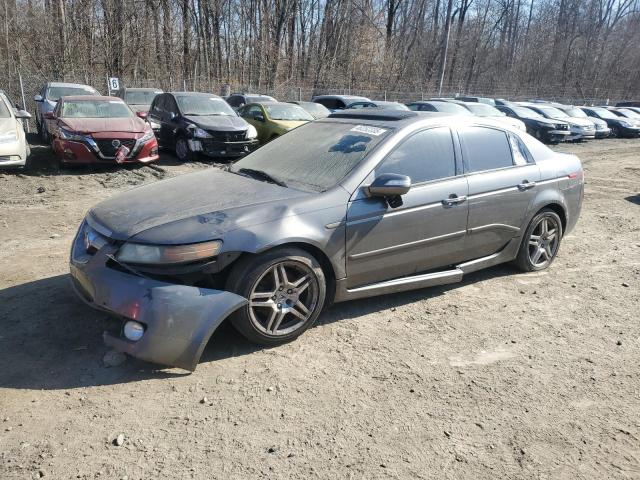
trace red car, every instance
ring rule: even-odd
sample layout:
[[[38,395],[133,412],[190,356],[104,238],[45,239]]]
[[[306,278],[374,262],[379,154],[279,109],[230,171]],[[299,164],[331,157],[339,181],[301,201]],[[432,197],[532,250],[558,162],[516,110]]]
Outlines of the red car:
[[[116,97],[92,96],[68,96],[60,98],[53,112],[44,114],[48,121],[53,150],[63,164],[77,164],[100,163],[104,164],[149,163],[158,160],[158,144],[150,125],[139,117],[120,99]]]

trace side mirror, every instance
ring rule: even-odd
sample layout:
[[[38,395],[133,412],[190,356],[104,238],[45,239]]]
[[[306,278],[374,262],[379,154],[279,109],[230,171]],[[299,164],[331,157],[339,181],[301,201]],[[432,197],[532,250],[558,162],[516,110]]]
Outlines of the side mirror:
[[[139,112],[136,112],[136,116],[144,120],[145,119],[147,118],[148,112],[141,111],[137,111]]]
[[[405,175],[389,173],[378,175],[374,180],[366,189],[366,193],[371,197],[396,197],[408,193],[411,187],[411,178]]]
[[[45,112],[44,114],[44,118],[50,120],[52,120],[56,118],[54,113],[52,112]]]
[[[175,112],[169,112],[168,115],[169,120],[174,120],[177,116]]]
[[[261,122],[265,122],[265,117],[261,114],[255,114],[254,117],[254,119]]]
[[[40,95],[35,95],[33,98],[35,102],[42,102],[44,100],[42,96]]]
[[[29,119],[31,118],[31,114],[26,111],[22,109],[15,111],[15,117],[21,119]]]

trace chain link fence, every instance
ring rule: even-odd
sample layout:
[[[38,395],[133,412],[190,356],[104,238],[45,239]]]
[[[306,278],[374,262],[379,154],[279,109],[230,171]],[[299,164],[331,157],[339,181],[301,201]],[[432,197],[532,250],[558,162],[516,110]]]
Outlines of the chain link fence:
[[[436,97],[454,97],[460,95],[470,95],[503,98],[516,101],[535,99],[543,99],[567,104],[586,105],[614,104],[623,99],[624,93],[620,91],[591,92],[586,94],[564,85],[539,85],[532,87],[524,87],[511,84],[499,84],[475,85],[467,90],[460,85],[444,85],[439,95],[436,85],[420,89],[390,90],[334,85],[310,86],[293,85],[286,83],[271,88],[258,85],[243,85],[236,83],[229,83],[205,76],[184,79],[170,76],[160,79],[132,77],[120,78],[120,87],[146,87],[157,88],[167,91],[200,91],[223,95],[235,92],[246,92],[266,94],[283,101],[296,100],[310,100],[314,95],[327,94],[357,95],[376,100],[398,101],[402,103]],[[33,115],[36,107],[33,97],[40,93],[44,84],[48,81],[58,81],[58,79],[46,78],[40,74],[23,72],[13,75],[0,75],[0,89],[5,91],[16,105],[23,107]],[[85,74],[66,76],[66,82],[90,85],[103,94],[108,94],[108,76],[86,72]],[[26,126],[32,130],[36,127],[33,117]]]

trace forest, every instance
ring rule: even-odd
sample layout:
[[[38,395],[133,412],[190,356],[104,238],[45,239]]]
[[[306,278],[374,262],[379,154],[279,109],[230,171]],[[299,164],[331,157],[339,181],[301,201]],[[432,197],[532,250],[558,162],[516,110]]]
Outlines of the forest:
[[[628,98],[640,96],[640,0],[0,0],[2,24],[0,89],[4,83],[14,85],[19,73],[30,86],[49,80],[73,80],[105,86],[105,76],[117,76],[130,86],[217,88],[222,84],[265,91],[292,88],[321,90],[341,89],[439,93],[460,92],[511,96],[528,95],[592,98]]]

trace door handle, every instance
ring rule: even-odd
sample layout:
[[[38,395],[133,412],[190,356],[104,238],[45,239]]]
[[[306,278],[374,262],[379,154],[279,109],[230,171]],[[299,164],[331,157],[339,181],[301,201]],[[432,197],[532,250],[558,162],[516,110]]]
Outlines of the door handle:
[[[441,201],[444,206],[453,206],[464,202],[468,199],[467,198],[466,196],[458,196],[455,194],[451,194],[448,198]]]
[[[522,191],[530,189],[535,187],[536,185],[536,181],[530,182],[528,180],[524,180],[523,182],[517,185],[518,189],[522,190]]]

